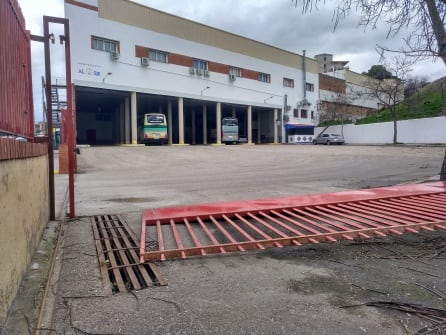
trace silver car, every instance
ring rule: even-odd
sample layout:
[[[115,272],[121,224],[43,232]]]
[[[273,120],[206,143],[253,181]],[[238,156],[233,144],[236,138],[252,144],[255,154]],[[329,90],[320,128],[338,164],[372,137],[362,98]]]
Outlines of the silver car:
[[[319,134],[313,141],[314,146],[315,145],[319,144],[323,144],[327,145],[336,144],[340,145],[345,143],[345,141],[344,137],[338,134],[334,134],[324,133],[323,134]]]

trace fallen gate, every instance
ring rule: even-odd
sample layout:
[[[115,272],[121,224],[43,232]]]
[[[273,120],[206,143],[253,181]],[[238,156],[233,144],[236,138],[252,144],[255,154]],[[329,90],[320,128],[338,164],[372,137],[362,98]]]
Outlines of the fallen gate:
[[[369,238],[373,236],[400,235],[406,232],[414,233],[439,229],[446,230],[446,183],[442,182],[427,183],[342,192],[247,201],[227,202],[146,210],[143,214],[141,232],[140,261],[164,260],[233,252],[242,252],[253,249],[260,249],[325,242],[333,242],[344,239]]]

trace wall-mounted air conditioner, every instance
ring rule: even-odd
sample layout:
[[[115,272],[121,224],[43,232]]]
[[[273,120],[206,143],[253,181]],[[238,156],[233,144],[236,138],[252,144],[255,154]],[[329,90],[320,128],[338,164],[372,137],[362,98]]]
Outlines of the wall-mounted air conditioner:
[[[119,53],[115,51],[111,51],[110,54],[111,59],[114,60],[118,60],[120,55]]]
[[[311,104],[308,100],[304,99],[301,101],[297,102],[297,107],[302,107],[311,106]]]
[[[304,99],[303,101],[302,99],[302,106],[310,106],[311,104],[308,100]]]
[[[148,67],[149,65],[149,59],[145,57],[141,57],[141,65],[144,67]]]
[[[229,80],[231,81],[235,81],[236,79],[236,75],[234,74],[229,74]]]
[[[195,68],[194,67],[190,67],[189,69],[189,73],[191,74],[195,74]]]

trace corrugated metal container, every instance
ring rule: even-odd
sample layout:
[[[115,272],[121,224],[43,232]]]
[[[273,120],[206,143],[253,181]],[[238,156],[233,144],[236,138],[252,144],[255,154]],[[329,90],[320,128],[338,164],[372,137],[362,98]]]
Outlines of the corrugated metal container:
[[[0,3],[0,133],[16,135],[32,140],[34,136],[34,125],[32,91],[30,33],[25,28],[25,21],[17,0],[1,0]]]

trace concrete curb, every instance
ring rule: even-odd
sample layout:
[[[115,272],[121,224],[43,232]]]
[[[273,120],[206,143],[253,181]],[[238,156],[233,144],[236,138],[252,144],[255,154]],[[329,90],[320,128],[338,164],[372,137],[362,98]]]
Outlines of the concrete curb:
[[[60,275],[62,266],[63,256],[63,244],[67,225],[65,211],[68,201],[68,186],[66,189],[65,196],[60,213],[60,226],[56,244],[50,260],[51,263],[43,297],[39,314],[39,317],[36,324],[36,330],[35,335],[47,335],[55,333],[53,328],[52,330],[53,320],[53,316],[54,314]]]

